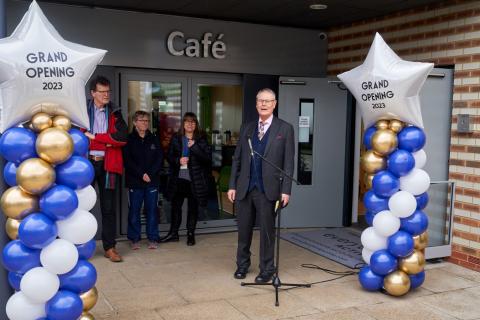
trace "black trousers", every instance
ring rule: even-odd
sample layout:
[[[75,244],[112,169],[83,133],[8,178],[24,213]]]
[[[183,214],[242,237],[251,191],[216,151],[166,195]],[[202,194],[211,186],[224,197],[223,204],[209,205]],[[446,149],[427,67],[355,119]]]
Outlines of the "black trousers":
[[[275,202],[267,199],[264,193],[255,188],[247,194],[244,199],[236,201],[236,207],[238,227],[237,268],[248,269],[251,263],[250,258],[251,254],[250,249],[256,217],[258,214],[260,229],[260,259],[259,267],[261,271],[270,272],[274,272],[275,268],[274,263],[275,233],[275,214],[274,210]]]
[[[98,161],[90,160],[94,168],[95,174],[94,180],[92,183],[93,187],[97,182],[99,193],[102,221],[102,240],[104,251],[114,247],[115,247],[116,243],[115,239],[116,235],[116,189],[109,189],[105,188],[106,182],[106,172],[104,168],[104,161]]]
[[[171,232],[178,233],[181,224],[182,218],[182,208],[185,197],[187,199],[188,208],[187,213],[187,232],[194,232],[195,230],[198,218],[199,206],[198,202],[194,196],[192,191],[191,182],[187,180],[178,178],[177,181],[176,190],[172,197],[171,206],[172,206],[171,219]]]

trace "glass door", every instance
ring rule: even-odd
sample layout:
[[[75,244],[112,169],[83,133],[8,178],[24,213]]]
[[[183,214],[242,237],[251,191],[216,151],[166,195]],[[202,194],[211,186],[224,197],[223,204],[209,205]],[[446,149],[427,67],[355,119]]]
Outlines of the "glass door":
[[[151,124],[150,130],[157,136],[164,151],[166,153],[172,136],[180,129],[183,114],[188,111],[196,113],[199,119],[200,126],[205,132],[213,150],[212,163],[212,178],[210,182],[210,196],[206,210],[200,210],[197,229],[226,228],[231,228],[236,225],[233,207],[226,197],[231,161],[242,119],[242,99],[243,93],[240,76],[230,75],[218,75],[189,72],[151,71],[134,71],[127,69],[120,69],[117,74],[120,81],[122,111],[130,132],[133,128],[132,115],[138,110],[143,110],[151,114]],[[161,231],[168,231],[171,219],[171,209],[170,202],[164,197],[170,172],[168,162],[164,161],[163,169],[160,174],[161,182],[159,193],[158,211]],[[121,223],[120,228],[122,234],[126,234],[127,228],[128,204],[128,194],[124,187],[122,193]],[[186,202],[185,200],[181,229],[185,229],[186,215]],[[142,215],[142,226],[146,220]]]
[[[228,183],[232,161],[232,157],[236,146],[242,121],[243,103],[243,91],[240,76],[204,76],[192,77],[191,90],[192,111],[196,113],[199,119],[200,125],[205,132],[212,146],[212,174],[214,178],[216,193],[211,195],[205,214],[199,217],[199,225],[218,227],[231,225],[235,215],[233,204],[227,199]]]

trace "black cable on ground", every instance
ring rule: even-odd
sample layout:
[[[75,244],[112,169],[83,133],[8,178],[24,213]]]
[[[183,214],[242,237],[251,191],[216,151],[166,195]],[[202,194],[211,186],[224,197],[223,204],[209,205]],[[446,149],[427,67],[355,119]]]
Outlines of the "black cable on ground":
[[[314,264],[307,264],[309,263],[300,265],[304,268],[306,268],[319,270],[329,274],[337,276],[337,277],[330,279],[315,282],[309,283],[305,283],[311,286],[312,286],[316,284],[324,283],[340,279],[349,276],[357,275],[360,272],[358,271],[364,265],[366,265],[362,263],[355,266],[354,270],[358,270],[357,271],[337,271],[324,268]],[[295,286],[293,287],[283,289],[282,287],[282,290],[286,291],[297,288],[300,288]]]

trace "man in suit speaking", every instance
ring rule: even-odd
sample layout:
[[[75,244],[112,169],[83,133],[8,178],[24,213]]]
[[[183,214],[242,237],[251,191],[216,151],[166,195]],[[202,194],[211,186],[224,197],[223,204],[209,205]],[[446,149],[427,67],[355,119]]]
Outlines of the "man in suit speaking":
[[[255,279],[255,283],[265,283],[270,281],[275,271],[274,258],[274,251],[275,235],[274,231],[275,217],[275,202],[281,198],[282,205],[286,206],[289,201],[291,189],[291,179],[285,178],[281,181],[281,175],[278,171],[255,154],[252,156],[252,149],[285,171],[289,175],[293,175],[295,149],[294,142],[294,131],[292,125],[273,116],[273,112],[276,106],[276,95],[271,89],[265,88],[258,92],[256,98],[256,108],[259,116],[259,120],[242,125],[239,140],[232,161],[232,169],[229,184],[228,199],[235,203],[238,221],[237,269],[234,274],[235,279],[245,279],[250,265],[250,249],[254,224],[258,214],[260,226],[260,272]]]

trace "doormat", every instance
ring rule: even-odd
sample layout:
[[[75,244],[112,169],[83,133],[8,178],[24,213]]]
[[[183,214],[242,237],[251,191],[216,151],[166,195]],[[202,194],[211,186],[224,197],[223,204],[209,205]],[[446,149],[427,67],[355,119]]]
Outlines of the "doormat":
[[[360,238],[361,232],[350,228],[323,228],[318,230],[297,232],[281,233],[281,238],[303,248],[353,269],[361,267],[364,263],[362,256],[362,247]]]

